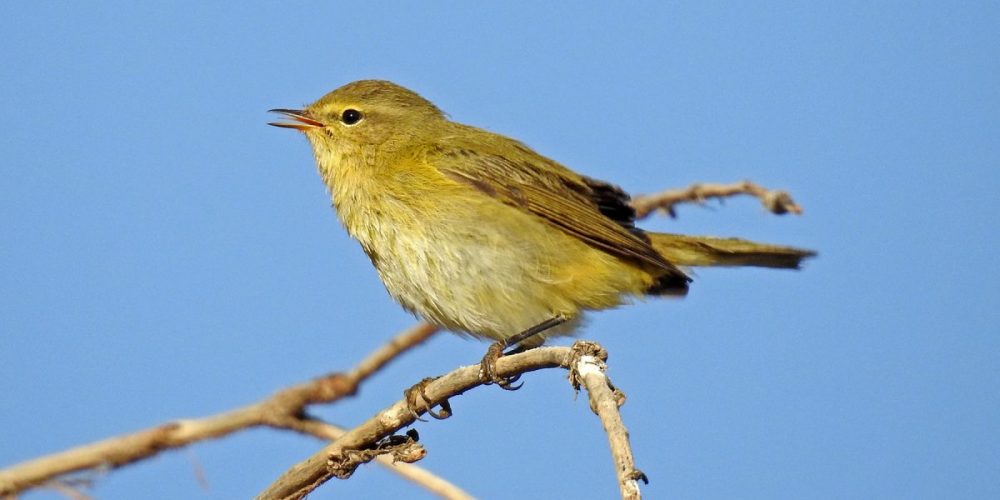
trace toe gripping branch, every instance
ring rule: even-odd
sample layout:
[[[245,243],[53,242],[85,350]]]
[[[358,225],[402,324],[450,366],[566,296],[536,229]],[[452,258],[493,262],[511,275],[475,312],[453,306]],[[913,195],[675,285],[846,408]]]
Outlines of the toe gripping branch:
[[[495,384],[505,390],[513,391],[521,388],[523,384],[514,384],[520,379],[520,375],[505,377],[498,375],[496,367],[497,360],[502,356],[522,352],[528,349],[523,343],[527,340],[569,320],[570,316],[562,314],[557,315],[522,331],[506,339],[491,344],[480,364],[480,379],[484,385]],[[504,349],[512,345],[517,346],[505,354]]]
[[[512,391],[517,390],[524,385],[515,383],[520,379],[520,375],[508,376],[500,376],[497,371],[496,363],[500,357],[522,351],[522,348],[517,347],[508,353],[504,353],[504,349],[508,344],[505,342],[497,342],[490,345],[480,364],[480,380],[485,385],[495,384],[502,389]]]
[[[423,412],[438,420],[443,420],[448,418],[453,415],[449,400],[445,399],[437,404],[441,407],[440,411],[436,411],[432,408],[435,406],[426,393],[426,389],[428,385],[440,377],[427,377],[405,391],[404,395],[408,408],[415,419],[421,421],[427,421],[420,417],[420,413]]]

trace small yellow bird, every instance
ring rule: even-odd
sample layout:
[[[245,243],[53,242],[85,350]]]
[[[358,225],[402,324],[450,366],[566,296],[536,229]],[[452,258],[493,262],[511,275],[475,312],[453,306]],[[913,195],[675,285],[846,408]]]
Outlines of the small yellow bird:
[[[731,239],[650,233],[634,227],[635,214],[628,195],[616,186],[580,175],[511,138],[449,120],[436,106],[414,92],[388,81],[362,80],[340,87],[302,110],[274,109],[292,120],[270,124],[300,130],[307,136],[341,222],[367,253],[390,294],[408,310],[445,329],[496,340],[495,356],[507,345],[538,346],[546,336],[569,334],[578,327],[582,312],[616,307],[632,297],[685,294],[691,280],[678,266],[752,266],[798,268],[801,260],[815,254],[811,251]]]

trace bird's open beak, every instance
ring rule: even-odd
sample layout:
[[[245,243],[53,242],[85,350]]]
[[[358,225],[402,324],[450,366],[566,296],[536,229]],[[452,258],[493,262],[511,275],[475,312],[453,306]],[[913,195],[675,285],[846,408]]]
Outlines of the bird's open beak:
[[[268,124],[273,126],[285,128],[291,128],[303,131],[315,128],[320,128],[324,126],[322,123],[306,116],[305,110],[283,109],[272,109],[268,111],[285,115],[295,122],[269,122]]]

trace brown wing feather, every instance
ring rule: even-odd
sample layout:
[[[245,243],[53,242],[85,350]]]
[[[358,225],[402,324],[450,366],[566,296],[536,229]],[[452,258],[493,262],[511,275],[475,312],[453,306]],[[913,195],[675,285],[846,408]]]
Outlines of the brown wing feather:
[[[520,208],[540,217],[554,226],[607,253],[628,259],[639,261],[660,271],[678,285],[689,282],[689,278],[654,249],[642,231],[634,227],[635,212],[628,204],[628,195],[615,186],[578,175],[522,146],[520,158],[515,161],[499,155],[458,148],[436,148],[427,161],[451,179],[464,183],[509,205]]]

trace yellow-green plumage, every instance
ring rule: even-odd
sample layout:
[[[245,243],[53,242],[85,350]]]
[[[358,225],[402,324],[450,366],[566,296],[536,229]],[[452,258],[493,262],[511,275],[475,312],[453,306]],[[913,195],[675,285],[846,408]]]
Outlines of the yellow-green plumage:
[[[612,308],[634,296],[684,293],[689,279],[676,265],[769,265],[794,268],[808,252],[730,240],[646,234],[632,226],[634,216],[625,193],[614,186],[579,175],[510,138],[449,121],[433,104],[407,89],[386,81],[358,81],[335,90],[302,111],[283,110],[298,122],[283,125],[303,130],[312,143],[319,170],[330,191],[340,220],[370,257],[390,294],[406,308],[450,330],[501,340],[553,317],[578,318],[584,310]],[[578,324],[572,320],[546,335],[570,333]]]

